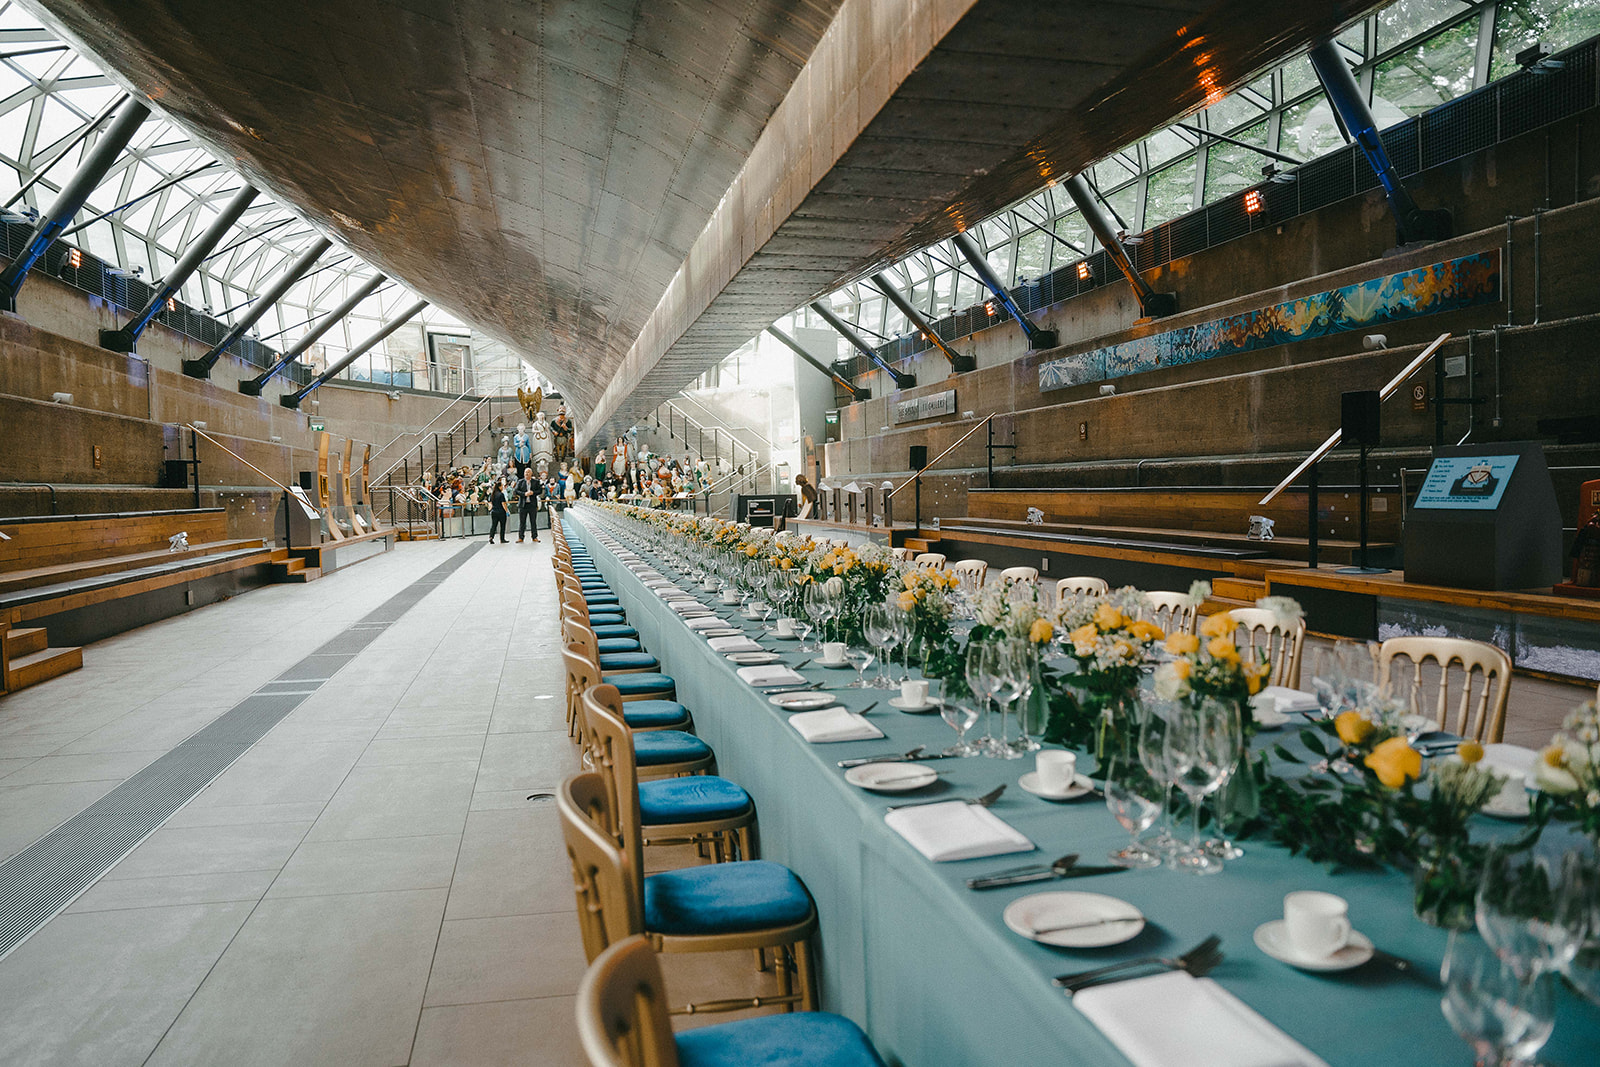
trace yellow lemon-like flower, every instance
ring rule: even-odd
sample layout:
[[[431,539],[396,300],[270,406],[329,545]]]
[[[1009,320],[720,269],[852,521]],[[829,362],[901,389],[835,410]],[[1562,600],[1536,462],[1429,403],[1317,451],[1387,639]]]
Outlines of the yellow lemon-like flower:
[[[1398,789],[1421,776],[1423,763],[1422,756],[1401,737],[1394,737],[1381,742],[1364,758],[1364,764],[1375,772],[1381,784],[1390,789]]]
[[[1050,621],[1041,618],[1034,621],[1030,629],[1029,638],[1032,643],[1041,644],[1050,642],[1054,636],[1054,629]]]
[[[1199,627],[1199,631],[1202,636],[1213,638],[1231,634],[1236,628],[1233,618],[1229,612],[1224,611],[1205,617]]]
[[[1129,627],[1129,632],[1138,640],[1142,642],[1155,642],[1163,639],[1165,635],[1159,626],[1145,620],[1136,620]]]
[[[1122,612],[1115,605],[1108,603],[1101,603],[1097,608],[1094,615],[1094,624],[1104,631],[1109,631],[1122,627],[1125,621]]]
[[[1348,710],[1340,713],[1335,719],[1335,727],[1340,740],[1347,745],[1354,746],[1362,744],[1374,731],[1376,725],[1356,711]]]
[[[1174,633],[1167,637],[1165,645],[1166,650],[1175,655],[1188,655],[1197,651],[1199,647],[1199,639],[1195,635],[1180,631]]]
[[[1469,765],[1478,763],[1484,757],[1484,749],[1481,743],[1470,741],[1464,741],[1458,746],[1457,754],[1461,762]]]
[[[758,552],[757,546],[751,545],[744,550],[747,557],[754,558],[757,556]]]
[[[787,558],[782,558],[778,560],[779,568],[786,571],[792,568],[793,564],[791,560]]]
[[[897,599],[897,603],[899,608],[904,611],[911,611],[916,607],[917,599],[914,593],[908,592],[902,592]]]
[[[1215,636],[1207,643],[1206,650],[1212,658],[1230,663],[1239,663],[1239,655],[1236,647],[1231,637],[1225,636]]]

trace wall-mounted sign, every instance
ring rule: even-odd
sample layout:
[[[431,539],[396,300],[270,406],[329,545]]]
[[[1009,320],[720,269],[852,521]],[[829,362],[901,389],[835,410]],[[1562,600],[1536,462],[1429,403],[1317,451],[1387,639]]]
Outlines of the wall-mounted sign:
[[[956,413],[956,391],[951,389],[940,392],[897,402],[895,406],[895,423],[905,423]]]
[[[1492,510],[1497,507],[1519,458],[1515,455],[1438,457],[1434,459],[1413,506],[1420,509]]]
[[[325,428],[323,421],[311,421],[309,425],[309,430],[312,432],[323,432]]]

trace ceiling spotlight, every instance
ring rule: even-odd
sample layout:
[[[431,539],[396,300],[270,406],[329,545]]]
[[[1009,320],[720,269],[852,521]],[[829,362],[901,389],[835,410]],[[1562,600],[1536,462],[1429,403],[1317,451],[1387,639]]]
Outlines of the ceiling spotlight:
[[[1080,261],[1077,265],[1076,271],[1079,281],[1088,281],[1092,280],[1093,274],[1092,269],[1086,261]]]
[[[1264,200],[1260,191],[1252,188],[1246,192],[1243,199],[1243,205],[1246,212],[1252,215],[1260,213],[1264,207]]]

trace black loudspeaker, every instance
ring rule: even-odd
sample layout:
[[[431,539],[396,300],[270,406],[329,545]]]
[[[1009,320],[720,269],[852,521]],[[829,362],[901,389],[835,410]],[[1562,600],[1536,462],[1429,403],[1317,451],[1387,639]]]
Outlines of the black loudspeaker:
[[[1341,396],[1341,425],[1343,446],[1375,447],[1379,446],[1380,426],[1380,393],[1374,390],[1346,391]]]
[[[180,460],[164,460],[158,483],[160,488],[172,488],[181,489],[188,488],[189,482],[189,462]]]
[[[314,499],[317,491],[316,476],[315,472],[309,471],[300,471],[298,474],[298,481],[301,488]]]
[[[928,457],[928,447],[924,445],[911,445],[909,449],[909,466],[911,470],[919,471],[927,467]]]

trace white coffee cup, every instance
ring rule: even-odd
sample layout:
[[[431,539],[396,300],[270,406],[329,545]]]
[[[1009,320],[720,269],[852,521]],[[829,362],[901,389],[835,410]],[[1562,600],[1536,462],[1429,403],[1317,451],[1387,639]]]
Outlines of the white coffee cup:
[[[901,702],[905,707],[920,708],[926,706],[928,701],[929,685],[928,681],[924,679],[908,679],[900,683]]]
[[[721,600],[723,604],[728,605],[738,604],[740,600],[739,592],[734,588],[730,586],[723,589]]]
[[[1038,752],[1036,758],[1036,772],[1040,787],[1046,791],[1056,793],[1064,792],[1070,788],[1074,780],[1076,771],[1076,754],[1065,750],[1044,749]]]
[[[1312,958],[1322,959],[1332,955],[1348,943],[1352,930],[1348,915],[1348,903],[1344,898],[1323,891],[1294,891],[1284,897],[1284,920],[1289,942],[1298,951]]]
[[[776,622],[776,635],[780,637],[789,637],[793,636],[795,632],[794,627],[795,620],[790,617],[780,617]]]
[[[823,652],[820,662],[837,664],[844,662],[846,646],[845,642],[823,642]]]

